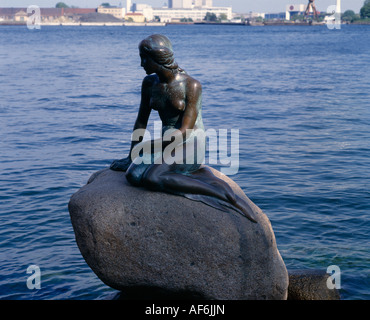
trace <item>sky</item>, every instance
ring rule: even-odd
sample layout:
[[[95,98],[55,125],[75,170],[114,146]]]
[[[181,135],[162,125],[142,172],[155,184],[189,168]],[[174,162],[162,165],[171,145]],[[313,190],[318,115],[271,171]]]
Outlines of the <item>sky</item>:
[[[305,0],[227,0],[213,0],[213,6],[233,6],[233,12],[242,13],[246,13],[252,11],[262,13],[268,13],[285,12],[286,5],[291,4],[305,4],[309,2]],[[61,0],[0,0],[0,7],[26,7],[30,5],[37,5],[40,7],[55,7],[55,4]],[[121,4],[125,5],[126,0],[63,0],[69,6],[73,5],[82,8],[95,8],[103,2],[108,2],[112,5],[117,5]],[[342,0],[342,12],[349,9],[353,10],[358,13],[364,2],[364,0]],[[318,11],[325,12],[329,5],[336,5],[336,0],[317,0],[315,1]],[[168,0],[133,0],[132,3],[145,3],[155,7],[161,7],[163,4],[168,2]]]

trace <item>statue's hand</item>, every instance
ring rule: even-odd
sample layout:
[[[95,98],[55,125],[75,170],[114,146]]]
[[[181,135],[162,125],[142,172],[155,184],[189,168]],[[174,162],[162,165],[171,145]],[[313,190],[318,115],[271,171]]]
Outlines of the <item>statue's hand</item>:
[[[129,155],[127,158],[122,159],[113,161],[111,165],[110,164],[110,169],[116,171],[123,171],[125,172],[131,164],[132,163],[131,158]]]

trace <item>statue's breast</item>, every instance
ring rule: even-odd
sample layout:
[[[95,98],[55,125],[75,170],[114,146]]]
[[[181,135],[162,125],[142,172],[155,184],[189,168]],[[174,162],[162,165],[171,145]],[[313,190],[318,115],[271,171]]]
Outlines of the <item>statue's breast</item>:
[[[184,111],[186,106],[185,97],[186,97],[185,90],[185,85],[181,82],[177,81],[171,84],[165,84],[159,83],[154,85],[151,90],[150,107],[155,110],[160,111],[163,113],[169,112],[172,116],[176,113]]]

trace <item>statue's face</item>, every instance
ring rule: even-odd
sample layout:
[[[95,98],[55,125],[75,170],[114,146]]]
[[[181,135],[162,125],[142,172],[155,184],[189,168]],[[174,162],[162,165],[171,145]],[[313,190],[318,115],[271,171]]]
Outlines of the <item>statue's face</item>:
[[[158,67],[158,66],[151,57],[146,54],[140,51],[141,65],[148,75],[155,73]]]

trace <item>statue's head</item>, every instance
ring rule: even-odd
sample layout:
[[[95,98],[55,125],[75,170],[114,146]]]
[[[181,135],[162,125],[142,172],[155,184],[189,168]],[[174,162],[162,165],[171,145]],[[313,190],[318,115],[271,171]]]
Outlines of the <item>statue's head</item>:
[[[174,54],[170,40],[166,36],[158,34],[154,34],[141,41],[139,45],[140,55],[149,57],[156,63],[160,65],[165,68],[174,70],[179,69],[178,65],[175,61]]]

